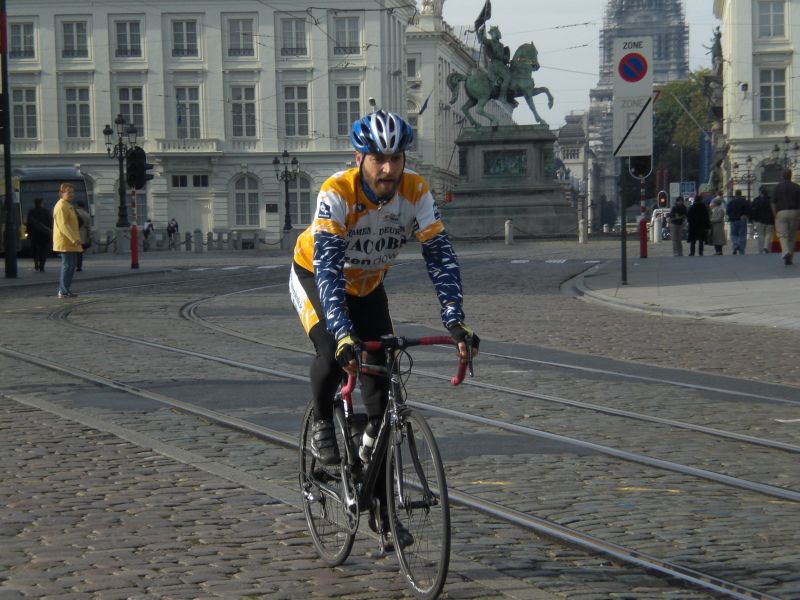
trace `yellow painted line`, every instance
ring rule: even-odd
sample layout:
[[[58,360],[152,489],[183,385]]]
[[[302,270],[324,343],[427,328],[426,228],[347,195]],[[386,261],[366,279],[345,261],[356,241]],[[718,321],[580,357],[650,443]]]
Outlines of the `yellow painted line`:
[[[656,488],[638,487],[633,486],[627,487],[616,488],[620,491],[635,492],[655,492],[662,493],[679,494],[683,492],[677,489],[665,488]]]

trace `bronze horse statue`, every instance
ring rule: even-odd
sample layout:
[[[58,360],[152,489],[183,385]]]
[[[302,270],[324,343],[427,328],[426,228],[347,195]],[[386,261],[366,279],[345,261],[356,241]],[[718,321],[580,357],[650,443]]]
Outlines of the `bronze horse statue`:
[[[532,100],[533,96],[544,93],[548,96],[548,109],[553,107],[553,97],[547,87],[535,87],[531,73],[539,69],[538,52],[534,44],[530,42],[519,46],[510,62],[511,80],[505,101],[513,107],[518,105],[515,98],[524,97],[537,122],[546,126],[547,124],[539,115]],[[451,73],[447,79],[447,84],[452,93],[449,103],[454,104],[458,97],[459,86],[462,81],[469,100],[460,108],[465,117],[476,127],[480,126],[470,113],[471,107],[476,107],[475,112],[489,119],[495,128],[499,124],[498,118],[484,111],[485,104],[493,99],[499,99],[499,87],[490,78],[487,72],[482,70],[474,70],[468,77],[460,73]]]

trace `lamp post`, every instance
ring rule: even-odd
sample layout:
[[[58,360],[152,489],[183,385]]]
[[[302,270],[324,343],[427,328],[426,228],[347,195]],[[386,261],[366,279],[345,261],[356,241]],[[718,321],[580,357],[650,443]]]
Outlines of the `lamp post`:
[[[684,164],[683,157],[683,145],[676,143],[672,143],[670,146],[679,148],[680,152],[680,178],[679,195],[683,197],[683,186],[682,188],[684,174],[683,165]]]
[[[117,158],[119,166],[119,185],[118,189],[119,199],[118,218],[116,228],[126,228],[130,226],[128,219],[125,197],[126,190],[123,163],[127,150],[135,145],[137,132],[135,125],[131,123],[125,128],[126,121],[122,115],[118,114],[114,121],[116,127],[117,141],[116,145],[113,138],[115,131],[106,123],[103,133],[105,137],[105,143],[109,158]]]
[[[284,150],[280,158],[276,156],[272,162],[275,172],[277,181],[283,181],[285,185],[285,220],[283,229],[285,233],[292,229],[289,200],[289,183],[297,178],[299,171],[299,163],[296,157],[291,157],[287,150]],[[281,170],[281,164],[284,168]]]
[[[746,170],[744,175],[740,175],[738,174],[740,167],[739,163],[733,163],[733,173],[732,182],[735,184],[746,184],[747,188],[747,197],[750,201],[751,190],[751,186],[755,179],[755,175],[752,171],[752,163],[753,159],[752,156],[748,155],[745,160],[746,166]]]
[[[779,163],[784,169],[793,168],[797,160],[797,156],[800,151],[800,144],[797,142],[792,143],[789,137],[785,136],[783,143],[783,149],[782,153],[781,150],[777,143],[773,147],[771,154],[774,161]],[[793,152],[793,158],[789,154],[790,150]]]

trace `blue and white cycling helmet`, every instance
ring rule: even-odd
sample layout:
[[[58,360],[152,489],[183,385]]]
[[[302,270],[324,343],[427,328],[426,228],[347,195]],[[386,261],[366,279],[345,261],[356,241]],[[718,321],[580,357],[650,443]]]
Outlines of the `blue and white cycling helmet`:
[[[393,154],[403,152],[413,143],[414,133],[412,127],[396,113],[378,110],[353,122],[350,137],[351,143],[357,151],[364,153]]]

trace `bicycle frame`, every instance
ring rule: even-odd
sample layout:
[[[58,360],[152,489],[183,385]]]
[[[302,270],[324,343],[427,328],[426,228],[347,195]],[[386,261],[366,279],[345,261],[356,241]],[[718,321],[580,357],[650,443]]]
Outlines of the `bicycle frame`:
[[[353,470],[355,475],[361,475],[357,498],[350,498],[346,485],[344,503],[349,509],[357,503],[359,512],[370,506],[381,469],[384,463],[392,433],[394,432],[406,407],[396,357],[399,352],[413,346],[444,344],[453,345],[453,339],[447,336],[431,336],[419,338],[406,338],[387,334],[379,341],[365,342],[362,346],[363,350],[371,351],[384,350],[386,358],[386,367],[359,363],[358,372],[374,375],[390,377],[387,405],[382,417],[380,427],[366,472],[360,474],[361,463],[357,455],[358,448],[354,448],[347,417],[353,416],[352,395],[357,377],[349,375],[347,383],[343,386],[337,400],[343,406],[341,411],[334,409],[334,415],[343,431],[347,433],[344,437],[346,459],[341,467]],[[405,495],[401,476],[402,466],[398,461],[395,465],[394,481],[398,484],[398,495],[401,506],[405,507]],[[457,385],[462,382],[467,370],[471,365],[471,358],[466,360],[460,360],[457,373],[451,379],[451,385]],[[415,469],[424,485],[424,496],[429,499],[433,497],[417,460],[415,460]]]

